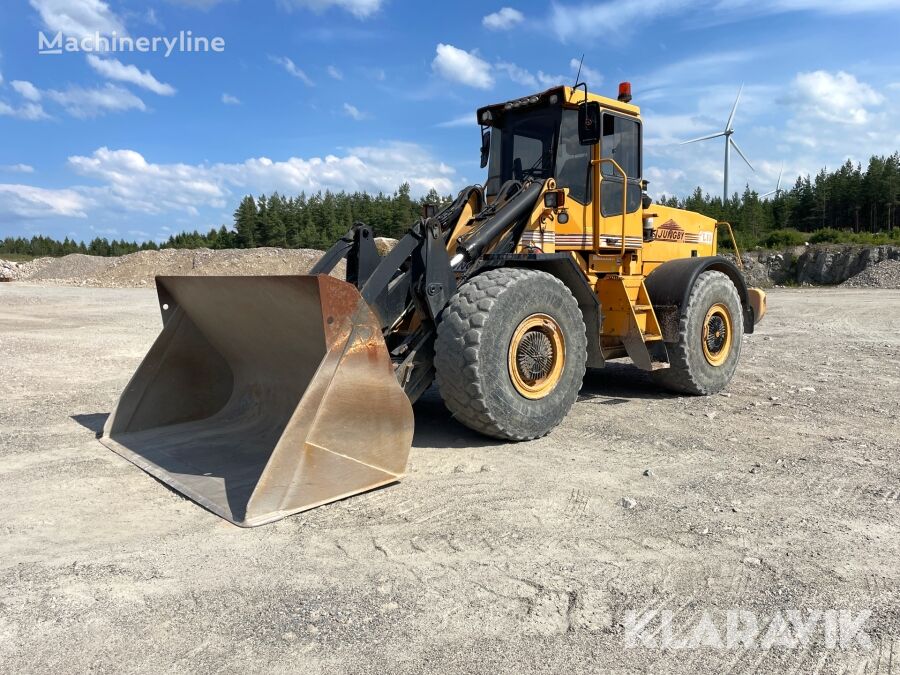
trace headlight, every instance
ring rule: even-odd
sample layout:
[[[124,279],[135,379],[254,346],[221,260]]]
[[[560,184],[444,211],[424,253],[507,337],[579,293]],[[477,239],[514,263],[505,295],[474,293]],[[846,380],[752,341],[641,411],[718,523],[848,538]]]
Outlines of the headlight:
[[[555,191],[549,191],[544,194],[544,203],[546,208],[555,209],[561,208],[565,203],[565,193],[559,189]]]

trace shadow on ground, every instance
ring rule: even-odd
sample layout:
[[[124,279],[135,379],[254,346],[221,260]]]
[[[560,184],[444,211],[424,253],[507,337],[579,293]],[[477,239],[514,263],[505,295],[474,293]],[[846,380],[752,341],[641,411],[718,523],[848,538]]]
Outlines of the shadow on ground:
[[[105,423],[109,416],[109,413],[92,413],[90,414],[82,414],[72,415],[71,419],[88,429],[94,432],[99,437],[102,433]]]
[[[595,403],[611,405],[624,403],[634,399],[663,399],[672,398],[674,394],[669,393],[653,380],[650,374],[629,363],[608,362],[604,369],[589,369],[584,378],[578,401],[591,401]]]
[[[436,386],[431,386],[414,405],[415,425],[413,447],[466,448],[499,446],[506,442],[488,438],[469,429],[454,419],[445,406]],[[633,399],[665,399],[673,396],[660,388],[649,375],[630,364],[609,362],[604,369],[588,369],[578,399],[579,403],[586,401],[602,405],[614,405],[626,403]],[[72,419],[99,436],[110,413],[72,414]]]

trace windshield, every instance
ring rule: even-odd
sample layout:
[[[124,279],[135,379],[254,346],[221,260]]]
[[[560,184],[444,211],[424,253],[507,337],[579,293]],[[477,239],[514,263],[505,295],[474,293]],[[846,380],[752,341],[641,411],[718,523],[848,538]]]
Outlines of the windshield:
[[[488,197],[497,194],[503,183],[510,179],[521,180],[530,177],[545,179],[553,176],[556,140],[560,119],[560,108],[556,106],[506,112],[499,126],[491,129],[490,158],[488,168],[488,178],[484,191]]]

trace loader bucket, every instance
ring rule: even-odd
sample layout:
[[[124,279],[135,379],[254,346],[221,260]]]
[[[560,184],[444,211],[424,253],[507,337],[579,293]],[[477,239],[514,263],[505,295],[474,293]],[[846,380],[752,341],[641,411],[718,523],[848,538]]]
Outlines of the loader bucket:
[[[355,286],[328,276],[263,276],[255,277],[157,277],[157,285],[165,326],[139,367],[106,424],[100,442],[211,511],[240,526],[256,526],[398,480],[404,474],[414,429],[411,404],[397,381],[379,325]]]

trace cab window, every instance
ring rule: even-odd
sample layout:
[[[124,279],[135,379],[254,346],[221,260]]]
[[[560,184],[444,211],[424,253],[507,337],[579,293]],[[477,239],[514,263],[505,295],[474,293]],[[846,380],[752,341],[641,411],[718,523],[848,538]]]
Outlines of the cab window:
[[[627,212],[632,213],[639,208],[641,201],[640,179],[641,175],[641,129],[638,121],[610,113],[604,113],[602,117],[601,157],[614,160],[628,176],[627,198]],[[605,162],[600,165],[603,179],[601,190],[601,212],[603,216],[622,215],[622,177],[611,163]]]
[[[522,181],[529,177],[541,180],[551,177],[553,152],[559,120],[559,106],[509,112],[499,126],[492,129],[488,178],[484,189],[488,196],[497,194],[503,183],[511,179]]]
[[[591,146],[584,146],[580,144],[578,136],[578,114],[576,110],[565,109],[562,114],[556,164],[556,181],[560,187],[569,188],[569,197],[582,204],[588,204],[591,199]]]

